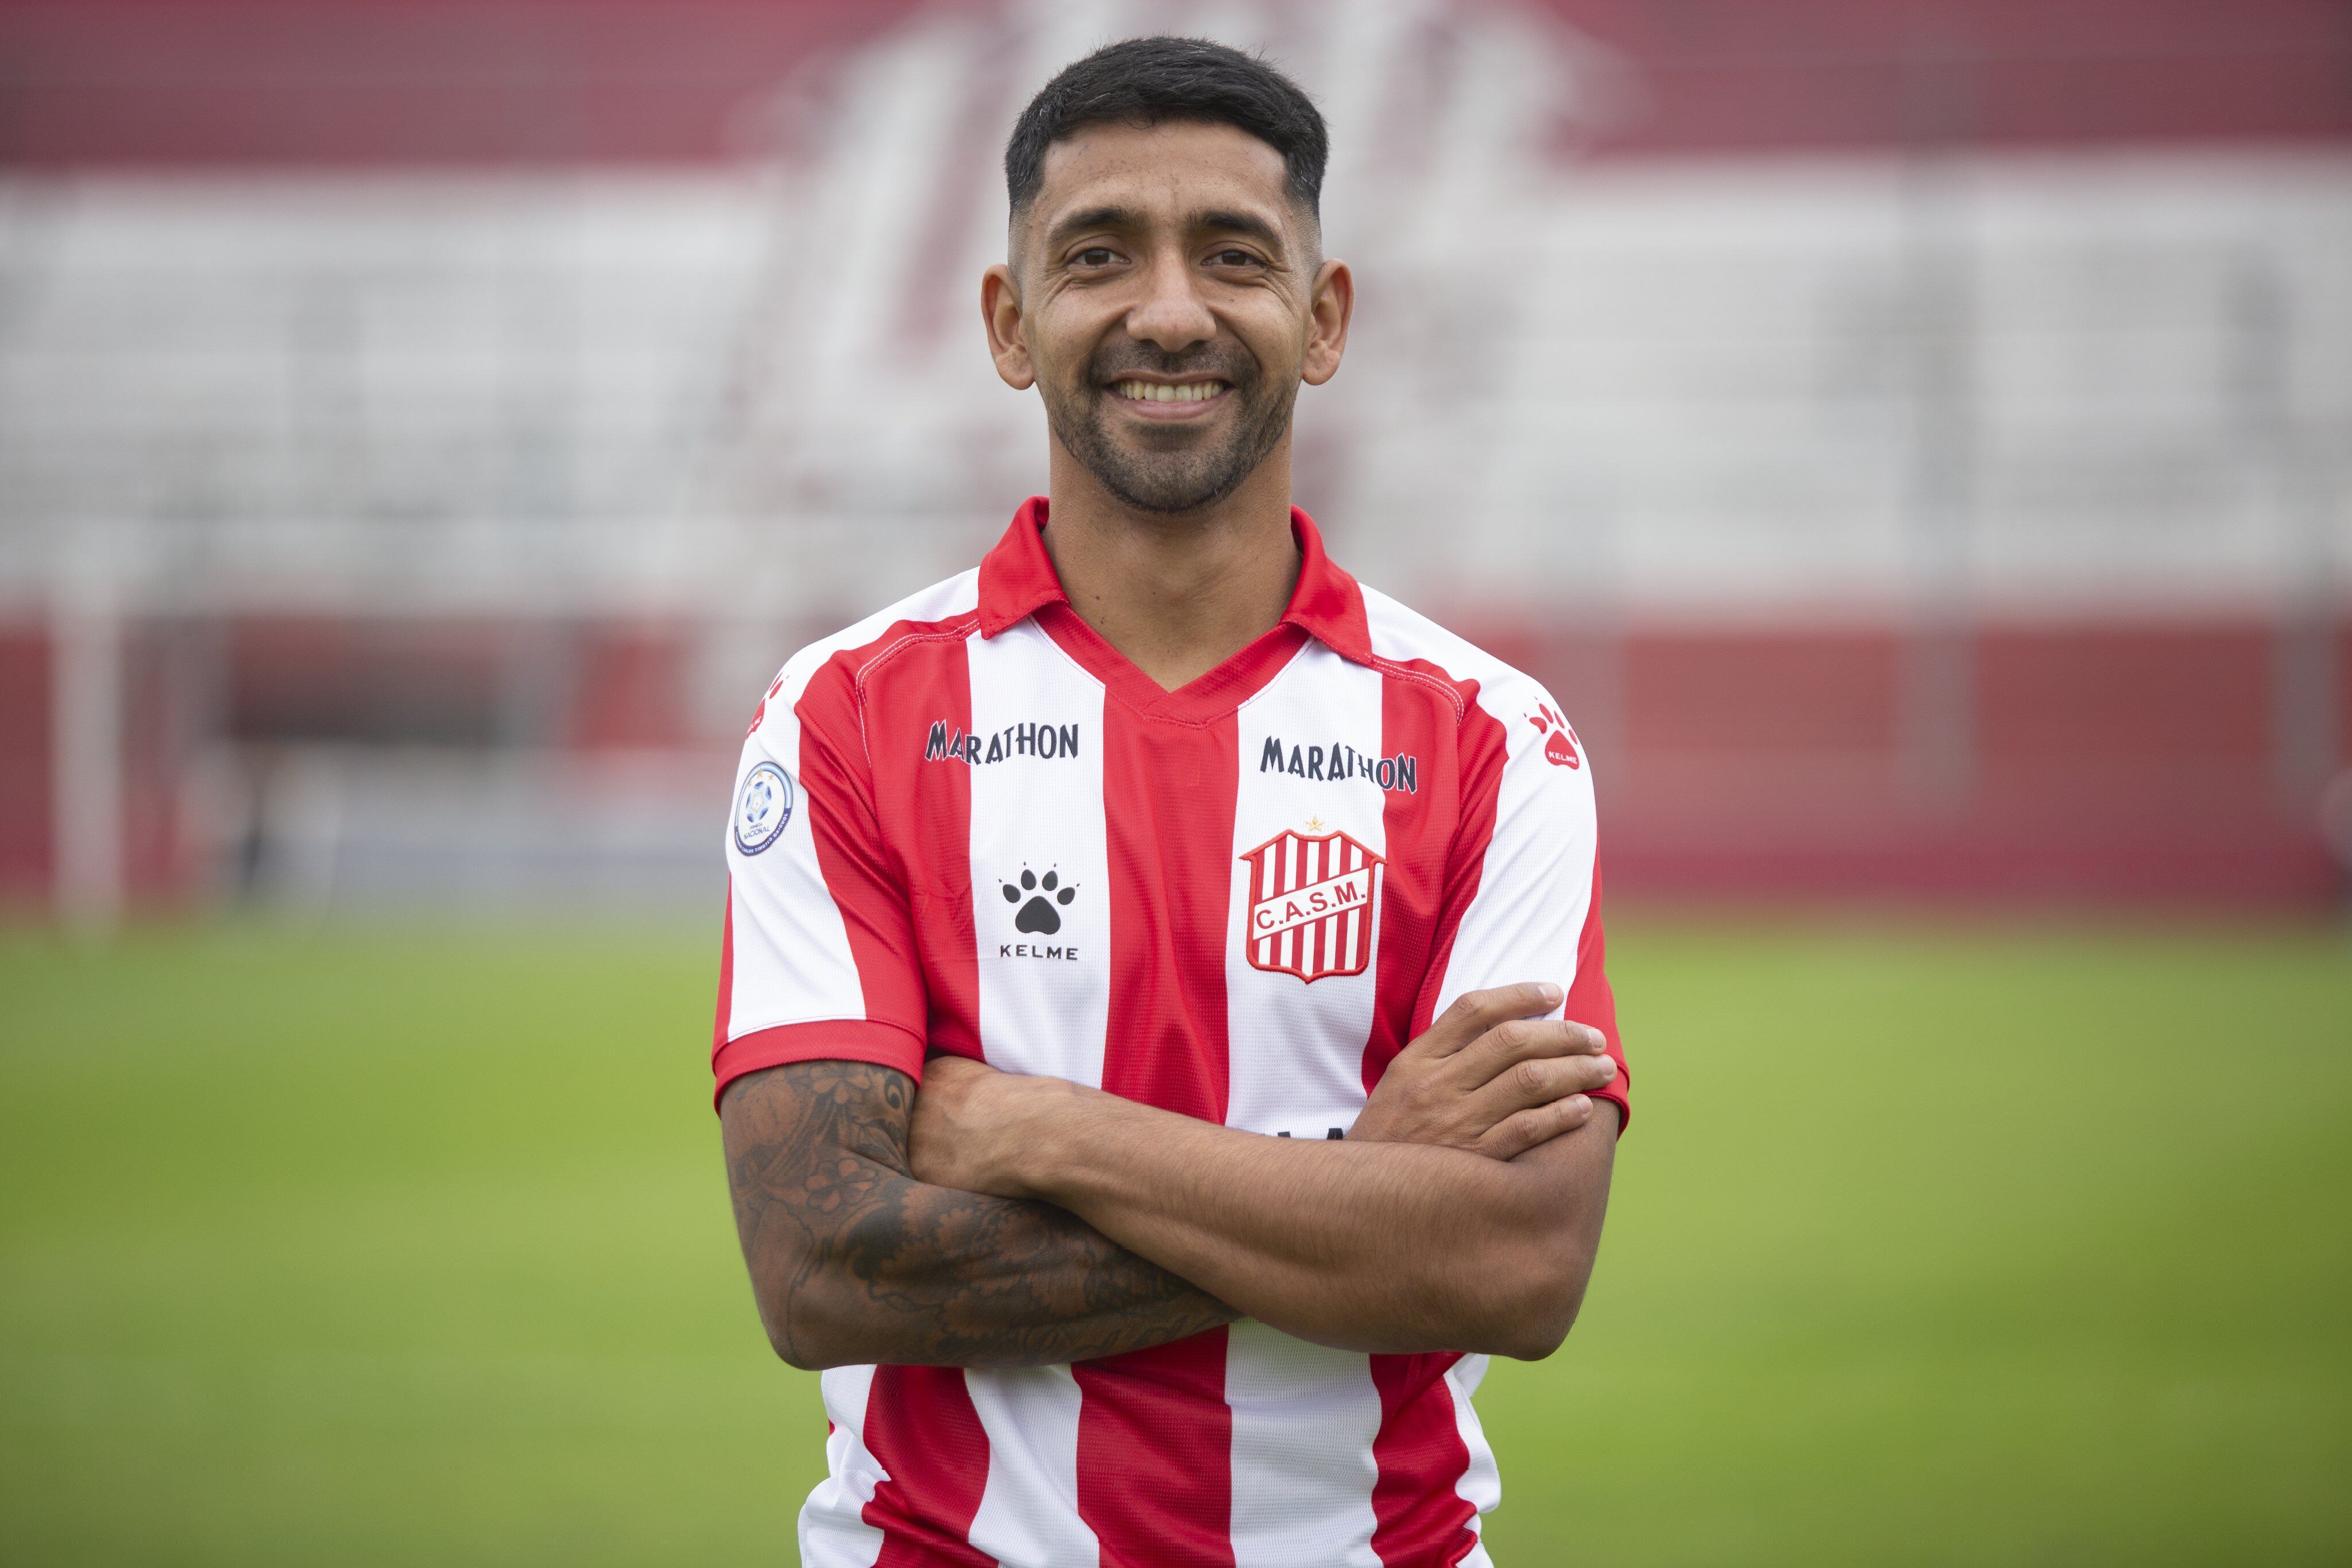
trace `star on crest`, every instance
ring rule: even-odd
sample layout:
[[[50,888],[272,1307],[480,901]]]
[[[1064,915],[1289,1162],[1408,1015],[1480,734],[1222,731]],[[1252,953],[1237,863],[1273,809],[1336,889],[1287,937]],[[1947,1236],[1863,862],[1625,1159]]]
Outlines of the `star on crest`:
[[[1310,816],[1306,824],[1307,830],[1309,833],[1319,833],[1323,831],[1325,825],[1319,818],[1315,816]]]

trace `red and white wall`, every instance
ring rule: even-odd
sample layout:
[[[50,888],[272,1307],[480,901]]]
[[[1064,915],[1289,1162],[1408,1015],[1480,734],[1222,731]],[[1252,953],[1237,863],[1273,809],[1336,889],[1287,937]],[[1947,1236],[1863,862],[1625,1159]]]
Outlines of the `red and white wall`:
[[[1041,416],[992,381],[974,325],[974,279],[1002,245],[1001,140],[1013,113],[1052,68],[1103,38],[1164,26],[1265,46],[1318,95],[1335,130],[1326,237],[1358,267],[1361,313],[1346,372],[1300,401],[1300,492],[1345,563],[1551,682],[1595,755],[1612,887],[1671,895],[1841,893],[2317,905],[2336,895],[2323,801],[2352,801],[2352,27],[2339,5],[1789,4],[740,5],[181,4],[0,7],[0,890],[85,911],[235,890],[312,898],[692,894],[710,878],[727,760],[751,702],[791,646],[971,560],[1044,474]]]

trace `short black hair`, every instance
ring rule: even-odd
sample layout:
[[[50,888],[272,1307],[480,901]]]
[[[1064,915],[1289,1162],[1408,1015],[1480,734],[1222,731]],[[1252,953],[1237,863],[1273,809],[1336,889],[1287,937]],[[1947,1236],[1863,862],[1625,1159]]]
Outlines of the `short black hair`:
[[[1016,123],[1003,154],[1010,210],[1016,216],[1031,204],[1041,185],[1047,149],[1092,124],[1204,121],[1233,125],[1265,142],[1284,156],[1291,197],[1319,221],[1319,196],[1329,149],[1324,118],[1301,88],[1262,58],[1209,39],[1160,36],[1133,38],[1108,45],[1062,69],[1032,99]]]

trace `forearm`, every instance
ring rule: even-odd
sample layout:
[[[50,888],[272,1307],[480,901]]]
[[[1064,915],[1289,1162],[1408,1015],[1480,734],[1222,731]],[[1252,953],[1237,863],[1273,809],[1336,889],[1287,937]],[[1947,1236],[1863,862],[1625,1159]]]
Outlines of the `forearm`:
[[[1098,1357],[1162,1343],[1232,1321],[1236,1314],[1171,1272],[1115,1244],[1081,1219],[1046,1204],[994,1198],[929,1186],[877,1170],[857,1178],[867,1191],[853,1208],[778,1256],[790,1259],[762,1295],[774,1305],[784,1358],[803,1366],[868,1363],[975,1366],[1053,1364]]]
[[[902,1364],[1031,1365],[1092,1358],[1166,1343],[1233,1320],[1235,1312],[1169,1270],[1120,1247],[1073,1214],[1042,1202],[1001,1198],[922,1184],[907,1173],[902,1142],[878,1129],[844,1137],[837,1105],[851,1095],[877,1095],[903,1107],[913,1089],[904,1075],[861,1064],[825,1062],[778,1069],[730,1090],[722,1112],[738,1224],[763,1322],[780,1356],[803,1368],[874,1362]],[[811,1146],[830,1150],[821,1160],[806,1157]]]
[[[1024,1142],[1018,1188],[1077,1214],[1114,1240],[1192,1281],[1244,1312],[1300,1336],[1347,1348],[1402,1352],[1449,1349],[1541,1356],[1558,1344],[1582,1298],[1605,1203],[1615,1112],[1512,1163],[1454,1150],[1381,1143],[1295,1141],[1260,1137],[1084,1091],[1050,1099]]]

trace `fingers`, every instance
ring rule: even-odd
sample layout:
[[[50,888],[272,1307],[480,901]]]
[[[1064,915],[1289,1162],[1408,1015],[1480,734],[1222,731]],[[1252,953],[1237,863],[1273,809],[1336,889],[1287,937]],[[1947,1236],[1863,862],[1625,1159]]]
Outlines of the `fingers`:
[[[1458,1070],[1465,1076],[1465,1088],[1494,1079],[1516,1062],[1530,1059],[1577,1055],[1594,1056],[1606,1051],[1606,1038],[1597,1030],[1571,1020],[1520,1018],[1500,1022],[1456,1054]]]
[[[1534,1019],[1562,1004],[1562,991],[1551,983],[1531,982],[1464,993],[1433,1024],[1425,1033],[1408,1045],[1407,1051],[1437,1057],[1455,1054],[1505,1021]]]
[[[1582,1093],[1519,1111],[1496,1125],[1481,1141],[1478,1151],[1498,1160],[1508,1161],[1528,1151],[1587,1124],[1592,1113],[1592,1101]]]
[[[1469,1096],[1468,1107],[1475,1116],[1496,1125],[1522,1111],[1599,1090],[1615,1079],[1616,1062],[1606,1055],[1577,1054],[1559,1056],[1529,1056],[1509,1064]]]

